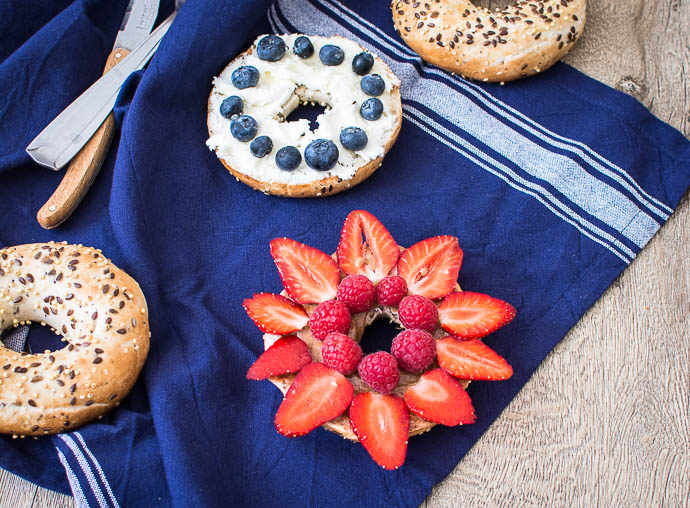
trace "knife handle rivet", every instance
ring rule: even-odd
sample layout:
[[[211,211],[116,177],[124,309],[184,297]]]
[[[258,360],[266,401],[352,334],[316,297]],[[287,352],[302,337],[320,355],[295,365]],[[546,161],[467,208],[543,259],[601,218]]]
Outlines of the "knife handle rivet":
[[[116,58],[120,58],[121,57],[121,53],[119,52],[118,51],[115,55]]]
[[[55,205],[51,205],[49,208],[50,209],[48,210],[52,212],[56,210],[56,206]]]

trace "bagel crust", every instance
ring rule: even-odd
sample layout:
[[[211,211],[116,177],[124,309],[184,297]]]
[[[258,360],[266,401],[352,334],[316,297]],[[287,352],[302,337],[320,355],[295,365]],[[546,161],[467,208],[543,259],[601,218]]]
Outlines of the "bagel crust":
[[[230,79],[231,69],[242,63],[256,51],[256,43],[231,61],[215,80],[207,105],[207,125],[210,138],[207,143],[225,167],[237,180],[265,194],[295,198],[326,197],[346,190],[362,182],[381,166],[384,158],[397,139],[402,123],[402,108],[399,79],[381,59],[372,54],[375,63],[370,73],[379,73],[386,81],[386,90],[380,99],[384,100],[384,112],[381,120],[367,121],[359,118],[359,104],[368,97],[354,87],[346,87],[356,97],[356,120],[352,119],[352,125],[363,127],[369,137],[367,147],[379,147],[378,157],[363,157],[361,152],[352,152],[341,145],[337,135],[329,136],[339,149],[340,157],[338,164],[331,170],[322,172],[310,170],[314,177],[309,181],[295,182],[286,177],[290,172],[278,171],[279,175],[267,176],[264,172],[250,171],[237,162],[236,150],[249,152],[249,143],[238,143],[221,137],[230,124],[230,120],[219,120],[218,106],[222,99],[232,94],[239,94],[247,102],[254,93],[261,94],[262,77],[257,86],[238,91],[226,82]],[[268,122],[277,122],[284,125],[289,114],[302,103],[318,103],[329,108],[335,98],[329,89],[310,89],[296,81],[294,92]],[[357,52],[367,52],[354,42],[339,36],[329,37],[308,36],[315,44],[315,53],[307,60],[311,64],[317,64],[311,72],[330,73],[335,68],[319,64],[318,48],[326,43],[358,48]],[[260,160],[252,159],[249,163],[275,166],[274,157],[281,146],[276,144],[270,153]],[[349,74],[359,82],[360,77],[351,71],[351,60],[347,58],[336,68]],[[389,127],[383,136],[372,133],[378,122],[385,122]],[[318,117],[319,130],[322,122],[332,122],[333,115],[324,113]],[[291,59],[299,63],[300,60],[289,46],[283,59]],[[340,125],[328,125],[326,131],[338,130],[350,124]],[[351,154],[357,154],[358,165],[350,162]],[[243,113],[251,116],[253,112],[251,106],[247,106]],[[346,109],[341,103],[341,109],[349,112],[353,108],[348,101]],[[297,34],[281,36],[287,41],[295,38]],[[262,129],[263,121],[259,120],[259,136],[263,134]],[[303,152],[301,168],[307,168]],[[346,153],[348,160],[343,163],[343,157]],[[277,181],[284,176],[286,181]],[[234,144],[228,147],[228,140]],[[303,100],[306,95],[309,99]]]
[[[51,242],[22,245],[0,249],[0,330],[34,322],[50,326],[68,344],[63,349],[34,354],[18,353],[0,346],[0,433],[37,436],[72,430],[106,413],[128,394],[137,379],[149,350],[149,325],[146,301],[137,282],[116,266],[98,250],[78,245]]]
[[[393,0],[391,4],[395,28],[403,40],[427,62],[467,78],[488,82],[504,82],[540,73],[564,57],[581,35],[585,24],[586,0],[547,0],[539,2],[520,0],[511,6],[491,11],[474,6],[470,0]]]
[[[395,132],[386,145],[384,155],[377,158],[359,167],[353,177],[349,179],[343,179],[336,176],[332,176],[305,184],[287,184],[272,182],[263,182],[255,179],[231,167],[226,160],[219,157],[220,161],[237,180],[267,195],[272,195],[297,198],[320,197],[326,197],[347,190],[365,180],[380,167],[386,154],[395,142],[400,131],[402,116],[400,116]],[[399,91],[395,92],[399,95]]]
[[[352,315],[351,325],[348,335],[359,343],[367,326],[377,319],[386,318],[392,323],[403,329],[398,314],[398,307],[376,305],[369,311]],[[352,441],[359,441],[350,426],[349,412],[347,411],[336,418],[323,424],[324,428]],[[314,338],[308,324],[301,330],[291,335],[296,335],[307,344],[313,361],[322,362],[321,350],[324,342]],[[402,398],[407,388],[417,383],[422,373],[414,374],[401,369],[399,382],[391,393]],[[437,424],[426,420],[410,412],[409,431],[409,436],[414,436],[426,432]],[[296,374],[285,374],[285,375],[270,377],[269,379],[285,396]],[[352,384],[356,393],[374,392],[361,378],[357,372],[346,377]],[[265,350],[269,348],[281,335],[264,334],[263,338]],[[433,334],[434,338],[438,339],[447,335],[438,325]],[[305,310],[310,317],[317,305],[304,305]],[[471,381],[465,380],[458,380],[465,389]],[[456,283],[455,290],[460,291],[460,287]],[[285,290],[280,294],[289,297]],[[438,367],[436,363],[427,370]],[[395,276],[397,268],[390,274]],[[334,261],[337,256],[333,254]]]

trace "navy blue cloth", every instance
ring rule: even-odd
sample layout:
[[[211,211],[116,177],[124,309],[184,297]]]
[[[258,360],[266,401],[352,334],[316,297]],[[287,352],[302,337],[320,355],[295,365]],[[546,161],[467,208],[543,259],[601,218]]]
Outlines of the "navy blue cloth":
[[[690,183],[690,144],[680,133],[655,118],[639,103],[561,63],[539,76],[501,86],[470,83],[423,63],[393,32],[388,3],[353,0],[344,5],[333,0],[234,1],[188,0],[146,70],[130,77],[116,107],[120,130],[95,184],[75,214],[59,229],[43,231],[34,216],[63,176],[33,164],[23,150],[36,134],[100,75],[127,1],[102,0],[50,2],[14,0],[0,6],[0,246],[57,239],[97,246],[139,281],[149,303],[152,333],[150,356],[133,392],[115,411],[75,432],[41,440],[0,438],[0,465],[46,488],[73,493],[79,506],[142,506],[285,505],[416,506],[445,477],[513,398],[548,353],[664,223]],[[401,246],[435,235],[456,234],[465,255],[459,281],[464,289],[485,292],[514,304],[518,312],[515,321],[485,341],[513,364],[515,375],[504,383],[475,382],[468,388],[477,412],[477,424],[456,428],[439,428],[410,440],[406,465],[392,473],[378,468],[362,448],[320,428],[304,438],[287,439],[274,432],[273,417],[282,396],[270,382],[246,382],[244,374],[263,349],[260,333],[242,310],[242,299],[260,291],[280,292],[281,284],[267,247],[272,237],[287,236],[331,253],[337,247],[342,221],[352,209],[366,208],[380,218]],[[206,147],[206,105],[212,78],[261,32],[337,34],[352,38],[384,59],[401,78],[404,118],[399,140],[374,176],[350,191],[325,199],[290,199],[265,196],[235,181]]]

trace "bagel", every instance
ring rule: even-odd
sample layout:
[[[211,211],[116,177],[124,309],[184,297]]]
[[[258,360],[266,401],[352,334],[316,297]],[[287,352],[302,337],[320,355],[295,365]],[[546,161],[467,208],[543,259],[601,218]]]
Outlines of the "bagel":
[[[360,442],[375,462],[385,469],[397,469],[405,462],[408,438],[430,430],[437,424],[453,426],[475,423],[477,415],[465,390],[471,380],[504,380],[513,376],[512,366],[480,340],[512,321],[516,309],[508,303],[485,294],[461,291],[457,281],[464,254],[456,237],[448,235],[434,236],[403,249],[376,216],[364,210],[353,210],[344,221],[336,253],[330,255],[284,236],[270,241],[270,250],[284,288],[281,294],[257,293],[242,302],[247,315],[263,333],[264,351],[248,369],[246,379],[259,381],[269,379],[284,395],[273,422],[278,433],[287,437],[300,437],[321,426],[346,439]],[[360,345],[366,327],[379,318],[386,318],[403,330],[392,341],[390,350],[364,354]]]
[[[68,345],[60,350],[35,354],[19,353],[0,346],[0,433],[36,436],[71,430],[102,415],[115,406],[129,393],[141,370],[149,349],[149,319],[145,298],[137,282],[105,257],[99,250],[78,245],[51,242],[22,245],[0,249],[0,330],[34,322],[50,326]]]
[[[349,336],[360,343],[366,327],[378,319],[387,319],[400,329],[404,329],[397,312],[397,307],[376,305],[366,312],[353,314]],[[324,428],[348,440],[359,441],[352,429],[347,412],[324,424]],[[323,346],[323,341],[314,338],[308,325],[294,334],[307,344],[313,361],[322,362],[321,350]],[[399,382],[391,393],[400,397],[404,395],[407,388],[417,383],[422,373],[414,374],[401,369]],[[410,413],[409,432],[410,437],[426,432],[437,424]],[[296,374],[285,374],[268,378],[285,396]],[[352,384],[356,393],[375,391],[363,381],[356,371],[347,378]],[[265,350],[269,348],[281,335],[264,334],[263,338]],[[438,339],[447,335],[439,325],[433,333],[434,338]],[[306,312],[310,316],[317,305],[304,305]],[[458,380],[465,390],[471,382],[467,380]],[[456,283],[454,291],[461,291],[460,286]],[[281,295],[288,296],[287,292],[283,291]],[[335,253],[332,258],[337,261]],[[398,272],[394,271],[392,276]]]
[[[291,34],[279,36],[259,36],[251,47],[232,61],[214,80],[207,108],[208,146],[236,179],[266,194],[291,197],[324,197],[349,189],[369,177],[380,165],[397,138],[402,122],[402,110],[399,80],[382,60],[369,53],[353,41],[340,37],[325,37]],[[337,149],[337,157],[318,169],[308,155],[308,146],[318,140],[324,140]],[[311,132],[307,119],[289,121],[288,117],[297,108],[308,103],[321,105],[327,108],[317,119],[318,127]],[[367,141],[363,148],[346,148],[340,140],[341,131],[348,127],[355,127],[365,132]],[[296,148],[301,159],[294,169],[279,168],[276,157],[281,148]],[[384,111],[378,119],[365,119],[360,112],[363,103],[370,99],[380,101]],[[361,82],[373,75],[380,75],[386,87],[374,97],[363,91]],[[324,47],[337,46],[344,53],[340,64],[324,64],[320,54]],[[233,73],[249,66],[257,71],[258,81],[233,84]],[[238,138],[232,132],[233,123],[247,116],[253,119],[253,129]],[[284,48],[271,60],[260,54],[259,47],[266,39]],[[309,56],[297,56],[294,43],[301,38],[307,39],[313,48]],[[352,61],[363,52],[373,64],[355,72]],[[220,112],[225,100],[239,100],[237,109]],[[265,137],[271,141],[259,153],[253,152],[254,143]]]
[[[395,28],[403,40],[427,62],[467,78],[488,82],[504,82],[536,74],[545,70],[562,58],[581,36],[585,22],[586,0],[548,0],[537,2],[520,0],[511,6],[492,11],[474,6],[470,0],[394,0],[391,4]]]

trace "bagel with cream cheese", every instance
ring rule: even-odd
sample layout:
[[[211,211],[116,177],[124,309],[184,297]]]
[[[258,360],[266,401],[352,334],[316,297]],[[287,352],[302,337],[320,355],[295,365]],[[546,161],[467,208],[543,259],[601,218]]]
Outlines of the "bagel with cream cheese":
[[[207,123],[210,136],[207,145],[236,179],[267,194],[292,197],[325,197],[348,189],[369,177],[381,164],[385,155],[397,139],[402,120],[400,82],[384,62],[352,41],[341,37],[325,37],[292,34],[279,36],[260,36],[250,48],[232,61],[216,78],[209,98]],[[317,119],[318,126],[313,132],[307,119],[291,121],[288,116],[301,105],[318,104],[327,108]]]

